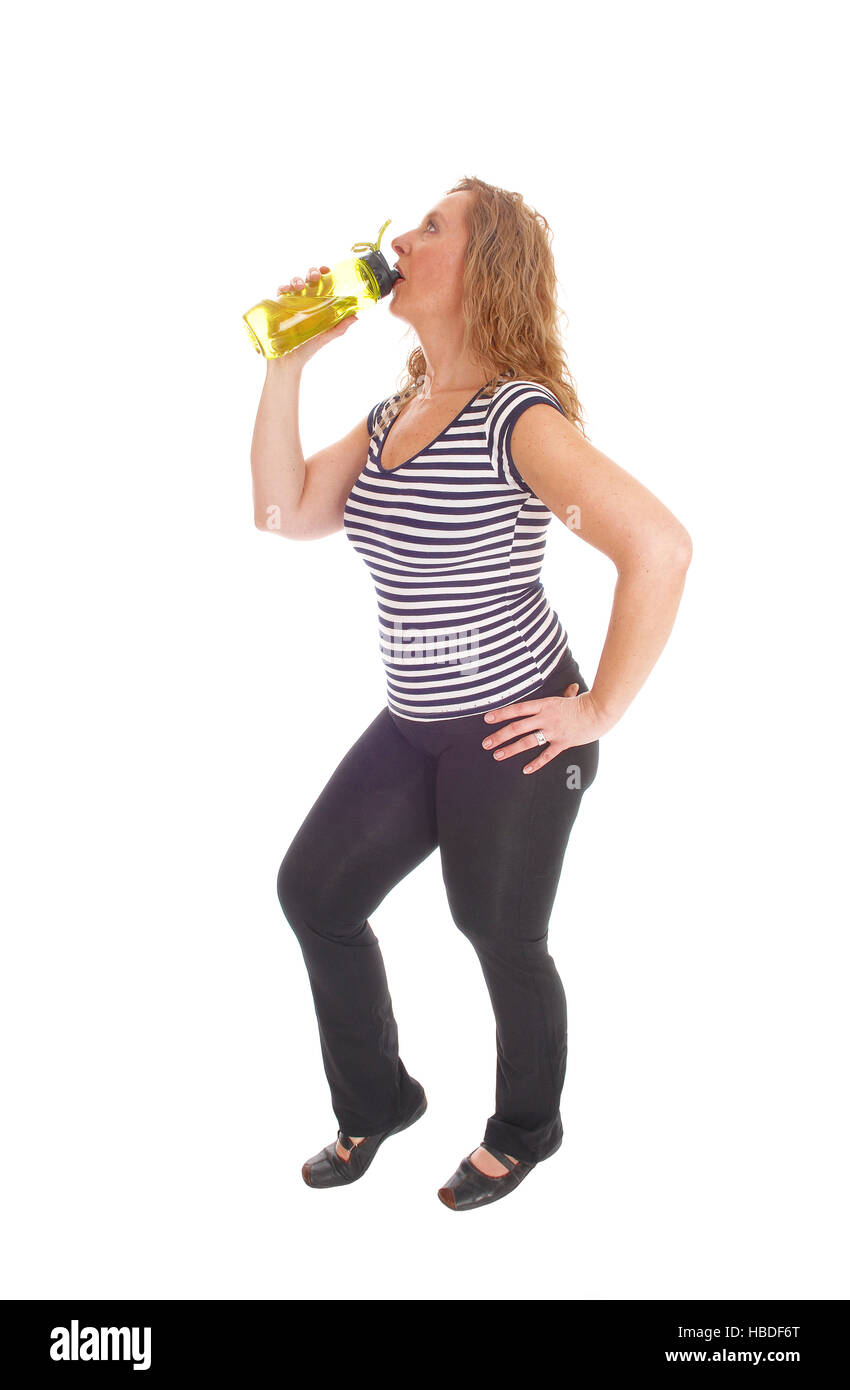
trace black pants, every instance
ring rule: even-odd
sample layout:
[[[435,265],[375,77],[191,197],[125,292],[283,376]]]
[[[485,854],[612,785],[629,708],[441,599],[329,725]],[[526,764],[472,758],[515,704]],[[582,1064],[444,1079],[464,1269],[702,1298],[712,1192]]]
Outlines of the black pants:
[[[566,1071],[567,1025],[565,992],[548,947],[548,926],[568,839],[583,794],[597,773],[599,741],[567,749],[531,775],[521,769],[536,756],[536,746],[499,761],[481,745],[491,728],[481,714],[424,722],[399,718],[384,707],[344,756],[301,825],[280,866],[277,886],[280,905],[300,944],[310,981],[333,1108],[342,1133],[361,1136],[388,1130],[411,1111],[422,1092],[399,1058],[397,1027],[378,941],[368,919],[391,889],[439,846],[443,879],[453,920],[478,954],[495,1016],[497,1041],[496,1106],[482,1137],[516,1158],[535,1163],[556,1151],[563,1135],[559,1104]],[[570,652],[534,694],[560,696],[573,680],[588,689]]]

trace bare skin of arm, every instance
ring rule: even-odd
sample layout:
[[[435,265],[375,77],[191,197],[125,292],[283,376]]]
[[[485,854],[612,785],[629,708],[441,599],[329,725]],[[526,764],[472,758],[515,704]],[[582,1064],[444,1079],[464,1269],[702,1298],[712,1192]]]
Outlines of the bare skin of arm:
[[[251,446],[254,522],[258,529],[290,539],[313,540],[343,529],[343,504],[368,455],[369,441],[366,416],[343,438],[305,460],[301,446],[298,414],[302,370],[306,362],[334,338],[345,334],[357,317],[349,317],[280,358],[266,360],[266,377],[258,408]],[[312,268],[307,281],[308,289],[318,282],[319,270]],[[291,286],[300,288],[305,282],[295,276]]]
[[[301,446],[298,417],[301,365],[288,364],[286,357],[269,361],[255,425],[251,453],[255,526],[259,529],[295,540],[317,539],[342,529],[345,499],[366,461],[370,440],[365,416],[346,436],[305,460]]]
[[[645,682],[665,646],[677,614],[692,553],[692,541],[684,526],[645,486],[587,441],[579,429],[553,407],[539,404],[526,409],[514,425],[510,449],[518,471],[539,498],[566,527],[614,561],[618,574],[607,635],[591,690],[574,698],[517,702],[484,715],[488,723],[510,722],[491,732],[481,743],[501,758],[532,748],[539,754],[523,769],[532,773],[566,748],[594,741],[617,723]],[[550,741],[541,750],[531,731],[542,727]]]

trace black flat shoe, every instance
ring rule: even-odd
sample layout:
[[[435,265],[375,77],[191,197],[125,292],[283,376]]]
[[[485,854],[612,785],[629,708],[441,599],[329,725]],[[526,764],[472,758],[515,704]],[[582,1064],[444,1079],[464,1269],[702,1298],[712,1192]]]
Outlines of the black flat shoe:
[[[302,1167],[302,1176],[307,1185],[316,1188],[327,1188],[351,1183],[362,1177],[372,1162],[378,1149],[385,1139],[406,1129],[422,1116],[427,1108],[427,1099],[423,1088],[421,1098],[412,1112],[389,1131],[366,1137],[357,1145],[339,1129],[336,1136],[351,1156],[343,1160],[336,1151],[336,1140],[326,1146],[322,1151],[306,1161]]]
[[[473,1164],[469,1155],[463,1158],[457,1170],[438,1191],[437,1195],[446,1206],[457,1211],[478,1208],[497,1200],[515,1190],[536,1164],[512,1159],[488,1142],[479,1145],[510,1171],[494,1178],[482,1172]]]

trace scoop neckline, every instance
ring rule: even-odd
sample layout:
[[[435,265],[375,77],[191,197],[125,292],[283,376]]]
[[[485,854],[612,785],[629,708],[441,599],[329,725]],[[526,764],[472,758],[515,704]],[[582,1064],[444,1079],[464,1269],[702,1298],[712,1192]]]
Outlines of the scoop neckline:
[[[375,462],[379,471],[388,476],[395,473],[408,464],[415,461],[423,454],[432,448],[457,422],[469,409],[489,383],[484,383],[439,434],[415,454],[391,469],[385,469],[381,461],[385,442],[390,431],[398,416],[394,416],[387,426],[379,443]]]

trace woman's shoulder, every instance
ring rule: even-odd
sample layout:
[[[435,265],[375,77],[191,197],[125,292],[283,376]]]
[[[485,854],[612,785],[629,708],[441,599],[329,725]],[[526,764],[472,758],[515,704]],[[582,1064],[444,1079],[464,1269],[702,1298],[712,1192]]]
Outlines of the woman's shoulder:
[[[514,402],[535,396],[557,402],[558,398],[553,391],[542,383],[531,379],[517,378],[511,378],[503,381],[498,384],[491,398],[495,402],[504,403],[508,401]]]
[[[501,432],[505,426],[512,425],[527,408],[537,404],[545,404],[556,408],[565,414],[564,408],[558,397],[551,389],[539,382],[529,379],[513,378],[500,383],[497,387],[491,399],[486,418],[488,433]]]

